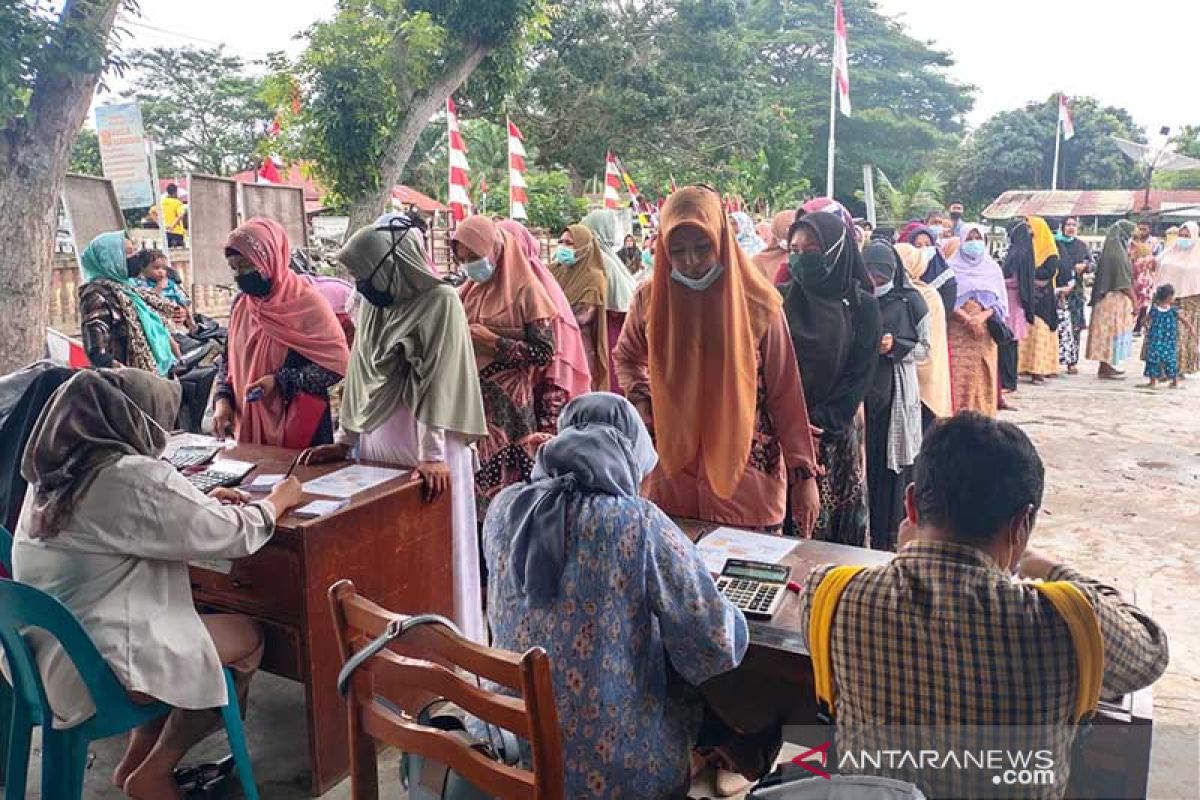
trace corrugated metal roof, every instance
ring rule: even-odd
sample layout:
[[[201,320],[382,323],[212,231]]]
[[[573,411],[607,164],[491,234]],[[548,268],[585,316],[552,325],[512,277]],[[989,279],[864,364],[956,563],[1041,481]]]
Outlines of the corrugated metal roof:
[[[1144,211],[1145,190],[1040,191],[1014,190],[1003,193],[985,209],[982,217],[993,220],[1005,220],[1020,216],[1041,216],[1050,217],[1083,216],[1118,217]],[[1148,210],[1152,212],[1196,204],[1200,206],[1200,190],[1151,190]]]

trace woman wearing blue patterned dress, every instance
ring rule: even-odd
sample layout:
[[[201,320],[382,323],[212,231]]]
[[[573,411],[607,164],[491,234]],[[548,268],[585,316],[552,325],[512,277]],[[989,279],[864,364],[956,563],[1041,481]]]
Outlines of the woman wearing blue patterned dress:
[[[692,688],[739,665],[749,642],[745,616],[719,593],[697,549],[657,506],[638,495],[642,480],[655,466],[658,458],[639,413],[623,397],[595,392],[570,401],[558,421],[559,435],[540,449],[530,482],[508,487],[493,500],[483,527],[484,548],[489,574],[488,613],[496,647],[520,652],[538,645],[550,654],[566,772],[565,797],[650,798],[673,796],[689,786],[690,753],[702,726],[703,704]]]

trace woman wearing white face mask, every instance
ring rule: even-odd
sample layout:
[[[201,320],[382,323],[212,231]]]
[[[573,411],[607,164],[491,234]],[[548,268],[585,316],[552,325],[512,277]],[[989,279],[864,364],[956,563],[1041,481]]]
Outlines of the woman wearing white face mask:
[[[476,474],[476,500],[481,520],[492,497],[507,485],[528,479],[537,447],[555,431],[560,406],[536,408],[534,387],[543,369],[554,360],[555,348],[552,324],[559,312],[510,233],[499,228],[490,218],[476,215],[458,224],[451,241],[454,256],[470,278],[460,291],[472,339],[489,436],[479,444],[480,467]]]
[[[1176,289],[1175,305],[1179,308],[1179,317],[1191,325],[1180,325],[1177,338],[1178,358],[1178,370],[1180,377],[1200,371],[1200,343],[1195,332],[1200,331],[1200,240],[1200,226],[1190,221],[1180,227],[1175,242],[1160,255],[1158,272],[1156,278],[1158,286],[1169,284]]]
[[[671,515],[745,527],[779,529],[785,517],[788,484],[792,486],[792,514],[806,536],[815,524],[820,505],[813,444],[798,366],[779,294],[738,247],[716,192],[704,187],[689,187],[673,193],[663,209],[653,278],[637,290],[614,355],[620,384],[656,436],[661,463],[645,482],[645,495]]]

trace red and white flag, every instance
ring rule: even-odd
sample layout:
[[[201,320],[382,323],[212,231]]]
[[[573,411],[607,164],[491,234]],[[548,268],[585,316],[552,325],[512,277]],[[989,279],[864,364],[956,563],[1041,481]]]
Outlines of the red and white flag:
[[[454,222],[460,222],[471,213],[471,204],[469,196],[469,168],[466,154],[467,149],[460,131],[455,103],[452,98],[447,98],[447,115],[449,146],[449,204]]]
[[[507,118],[509,174],[510,215],[511,219],[528,220],[526,205],[528,201],[525,178],[526,169],[525,160],[526,154],[523,145],[523,137],[520,131],[511,120]]]
[[[615,209],[619,208],[620,198],[619,193],[621,182],[620,172],[614,155],[611,151],[606,154],[606,165],[604,199],[604,208]]]
[[[848,48],[847,29],[841,0],[836,0],[835,7],[835,38],[833,63],[834,75],[838,93],[839,107],[844,116],[851,116],[850,85],[848,67]]]
[[[1065,140],[1070,140],[1075,134],[1072,117],[1067,96],[1060,93],[1060,97],[1058,117],[1058,121],[1061,127],[1062,135]]]

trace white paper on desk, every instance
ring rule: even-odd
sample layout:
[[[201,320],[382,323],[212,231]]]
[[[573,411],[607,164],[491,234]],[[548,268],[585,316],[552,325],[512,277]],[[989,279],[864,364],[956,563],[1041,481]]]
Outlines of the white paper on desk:
[[[392,479],[403,476],[407,471],[360,465],[351,465],[305,483],[302,488],[306,493],[339,498],[348,498],[360,492],[365,491]]]
[[[241,478],[246,475],[256,467],[255,463],[222,458],[219,456],[209,464],[208,469],[215,471],[235,475]]]
[[[294,514],[301,517],[312,518],[324,516],[335,512],[348,505],[348,500],[316,500],[293,510]]]
[[[284,474],[259,474],[250,483],[241,487],[249,491],[255,491],[266,492],[271,490],[284,479]]]
[[[779,562],[795,548],[798,540],[781,536],[764,534],[727,527],[721,527],[704,536],[697,546],[710,573],[715,574],[721,573],[728,559],[752,560],[775,564]]]
[[[199,434],[187,433],[173,434],[169,439],[161,458],[168,460],[180,449],[184,447],[213,447],[222,448],[227,444],[214,437]]]

